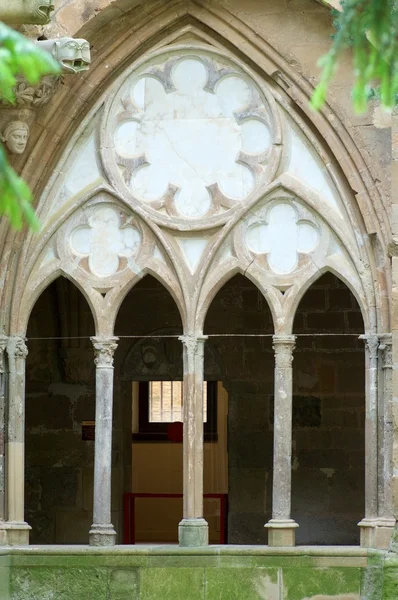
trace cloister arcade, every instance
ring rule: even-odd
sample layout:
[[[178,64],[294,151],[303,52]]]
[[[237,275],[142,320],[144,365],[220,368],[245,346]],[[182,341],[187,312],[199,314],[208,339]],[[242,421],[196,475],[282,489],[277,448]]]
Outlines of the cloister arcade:
[[[4,528],[11,543],[27,543],[29,533],[24,504],[24,412],[28,409],[28,434],[34,456],[35,394],[44,390],[33,381],[50,382],[51,361],[62,359],[63,383],[89,381],[95,363],[95,396],[88,392],[91,418],[95,403],[95,450],[93,458],[77,453],[93,472],[93,515],[89,538],[92,545],[114,545],[116,538],[111,511],[121,529],[120,497],[131,487],[131,420],[120,384],[126,364],[118,356],[118,346],[127,354],[135,336],[160,340],[173,335],[170,365],[181,360],[174,377],[183,379],[183,513],[179,528],[180,546],[207,545],[208,529],[203,510],[204,453],[203,420],[203,382],[213,377],[228,388],[228,449],[229,539],[234,542],[265,543],[264,522],[270,546],[294,546],[296,538],[304,543],[354,543],[357,535],[352,525],[358,514],[362,546],[386,546],[395,523],[392,502],[392,430],[386,424],[391,422],[391,342],[386,271],[355,196],[347,184],[344,168],[320,135],[287,96],[286,90],[257,65],[189,25],[181,28],[124,66],[79,122],[41,196],[38,208],[44,234],[28,234],[21,244],[13,283],[3,290],[8,309],[2,315],[8,334],[4,339],[9,368],[6,463],[6,516]],[[350,484],[343,466],[348,459],[359,493],[352,515],[336,518],[336,497],[317,534],[311,533],[311,515],[303,515],[303,537],[292,514],[292,493],[306,477],[316,491],[337,481],[337,495]],[[298,432],[292,449],[292,427],[325,427],[335,402],[333,418],[347,419],[347,401],[356,415],[347,432],[321,431],[317,447],[314,432]],[[28,384],[29,408],[25,398],[25,373],[29,346],[35,347],[35,374]],[[129,302],[145,281],[152,282],[137,314],[130,314]],[[241,486],[251,489],[256,498],[249,509],[238,502]],[[299,446],[305,433],[314,453],[322,449],[324,460],[310,465],[314,454]],[[349,535],[329,535],[337,521],[342,529],[350,518]],[[208,358],[214,372],[206,375],[206,346],[213,349],[208,356],[220,356],[221,364]],[[111,506],[111,476],[118,477],[116,505]],[[294,499],[293,510],[300,515],[307,500]],[[340,372],[336,376],[329,364],[334,351]],[[37,364],[38,348],[45,357],[40,375]],[[222,312],[216,308],[222,294],[227,294]],[[348,440],[356,433],[355,458]],[[90,365],[89,337],[93,345],[95,361]],[[269,404],[267,423],[259,424]],[[252,419],[244,417],[247,401]],[[113,390],[119,391],[113,412]],[[327,505],[333,492],[325,490]],[[54,306],[61,316],[54,322]],[[298,365],[295,379],[292,357]]]

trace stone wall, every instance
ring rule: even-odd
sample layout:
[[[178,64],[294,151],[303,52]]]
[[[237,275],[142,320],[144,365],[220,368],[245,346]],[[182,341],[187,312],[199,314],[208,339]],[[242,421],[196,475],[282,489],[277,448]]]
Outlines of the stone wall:
[[[364,549],[334,549],[328,553],[318,549],[307,549],[306,556],[300,555],[300,550],[260,548],[243,549],[234,547],[182,548],[133,548],[95,549],[94,548],[56,549],[6,550],[0,558],[0,588],[2,600],[59,600],[76,600],[82,598],[90,600],[149,600],[160,598],[167,600],[396,600],[396,584],[397,560],[380,552],[370,552]]]

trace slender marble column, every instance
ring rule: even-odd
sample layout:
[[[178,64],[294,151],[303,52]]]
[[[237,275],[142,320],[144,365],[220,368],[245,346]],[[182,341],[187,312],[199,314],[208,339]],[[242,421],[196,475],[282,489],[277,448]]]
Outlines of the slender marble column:
[[[388,549],[395,524],[395,520],[393,507],[392,486],[393,460],[393,444],[394,440],[392,398],[392,333],[379,334],[379,369],[378,400],[379,406],[378,419],[378,515],[374,547]]]
[[[382,487],[380,491],[379,510],[379,517],[385,517],[389,519],[394,519],[391,479],[392,475],[393,449],[393,426],[392,403],[392,335],[388,333],[379,336],[380,344],[379,348],[381,355],[381,366],[383,386],[380,391],[380,395],[383,406],[383,412],[379,430],[381,439],[380,455],[382,460],[380,466],[382,475],[381,479]]]
[[[295,529],[299,526],[291,517],[291,469],[292,435],[292,368],[293,354],[296,339],[294,335],[273,335],[273,348],[275,353],[274,434],[273,481],[273,495],[272,518],[265,526],[269,529],[269,546],[295,546]]]
[[[184,369],[183,390],[183,411],[184,415],[183,438],[183,519],[179,525],[179,540],[180,546],[203,546],[208,545],[208,525],[203,516],[203,397],[204,347],[206,336],[194,334],[188,334],[180,337],[184,347],[183,360]]]
[[[8,340],[7,336],[0,336],[0,521],[2,522],[6,519],[5,504],[5,440],[5,381],[6,377],[5,358],[5,352]],[[1,533],[0,535],[0,544],[1,542]]]
[[[378,515],[378,414],[377,406],[378,400],[378,360],[379,338],[377,334],[361,335],[359,338],[365,340],[365,408],[366,412],[365,417],[365,517],[359,524],[361,531],[361,545],[365,547],[370,547],[374,546],[374,539],[376,523]]]
[[[24,520],[24,457],[25,403],[25,370],[28,351],[24,338],[19,336],[8,337],[7,350],[9,371],[8,386],[8,418],[6,452],[7,476],[7,504],[8,518],[7,523],[9,544],[28,544],[30,527]]]
[[[93,524],[89,533],[90,545],[97,546],[110,546],[115,544],[116,533],[111,522],[111,477],[112,455],[112,419],[113,397],[113,379],[114,375],[113,358],[117,345],[118,338],[114,337],[91,337],[94,347],[96,370],[96,409],[95,432],[94,489]]]

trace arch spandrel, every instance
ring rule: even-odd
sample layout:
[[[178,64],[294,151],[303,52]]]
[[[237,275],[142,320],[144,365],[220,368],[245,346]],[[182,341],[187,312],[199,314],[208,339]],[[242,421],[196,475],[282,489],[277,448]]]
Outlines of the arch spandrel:
[[[348,221],[344,221],[320,196],[305,188],[300,182],[289,176],[284,176],[271,188],[266,196],[251,206],[235,220],[219,245],[212,262],[208,266],[198,298],[197,312],[202,320],[218,288],[218,280],[236,272],[244,273],[262,290],[270,306],[274,320],[274,326],[277,333],[290,334],[296,308],[304,289],[324,271],[330,270],[346,281],[358,300],[362,310],[367,327],[373,327],[375,296],[370,271],[366,267],[366,253],[358,246],[356,236]]]
[[[184,310],[178,281],[167,259],[167,253],[146,224],[108,193],[101,191],[67,213],[60,223],[53,223],[53,227],[37,246],[26,266],[24,279],[18,303],[14,308],[14,316],[12,326],[18,331],[25,331],[31,309],[39,294],[51,281],[61,273],[79,287],[89,302],[95,318],[97,335],[110,334],[116,317],[118,307],[127,290],[147,273],[152,273],[172,291],[179,308]]]
[[[244,218],[244,212],[248,206],[254,206],[264,191],[264,186],[273,185],[265,180],[254,187],[242,201],[232,206],[223,207],[224,198],[220,198],[219,189],[213,187],[209,193],[212,199],[215,198],[216,204],[223,209],[224,213],[215,214],[209,210],[205,216],[179,215],[175,214],[175,209],[170,209],[169,215],[165,207],[168,201],[170,206],[170,198],[167,198],[165,204],[157,209],[155,209],[158,228],[155,232],[153,213],[149,214],[148,207],[144,206],[142,200],[134,204],[119,180],[118,185],[120,187],[115,186],[115,178],[109,176],[109,165],[104,166],[99,160],[99,171],[102,177],[105,172],[105,185],[110,187],[108,191],[117,197],[125,204],[131,208],[133,212],[141,217],[143,221],[147,223],[156,237],[161,241],[157,246],[157,251],[162,254],[164,262],[175,271],[171,279],[174,278],[175,284],[181,291],[182,302],[187,316],[187,320],[194,318],[194,314],[197,309],[197,301],[204,278],[209,270],[210,264],[214,264],[214,257],[220,244],[227,233],[232,221],[237,223]],[[364,232],[363,223],[350,218],[351,212],[347,208],[354,199],[348,200],[347,196],[343,196],[340,189],[335,186],[328,174],[330,171],[328,162],[322,175],[329,186],[330,193],[329,197],[329,207],[327,207],[327,202],[328,198],[324,195],[325,203],[324,201],[322,212],[329,210],[333,213],[337,220],[340,212],[340,220],[347,225],[352,220],[354,224],[353,229],[349,226],[345,229],[344,236],[346,240],[348,240],[353,247],[357,246],[357,250],[354,252],[355,258],[356,270],[360,270],[358,266],[361,260],[365,267],[360,274],[360,278],[366,277],[366,264],[373,268],[373,260],[371,255],[369,256],[370,250]],[[195,237],[190,232],[194,228],[200,233],[197,237],[197,247],[205,236],[208,236],[208,230],[212,228],[214,229],[216,225],[220,228],[212,247],[207,246],[198,260],[197,249],[195,250],[193,260],[191,252],[191,264],[188,264],[189,260],[184,264],[177,258],[178,252],[184,253],[184,244],[186,244],[186,237]],[[276,119],[283,120],[283,112],[278,105],[281,98],[285,96],[285,92],[278,91],[274,84],[272,88],[267,85],[267,81],[256,74],[253,79],[260,89],[266,91],[267,97],[273,97],[270,101],[273,107],[272,109],[277,115]],[[250,71],[241,60],[235,60],[231,52],[224,52],[220,49],[206,48],[202,47],[198,50],[204,54],[215,54],[218,56],[224,56],[224,59],[242,68],[245,73]],[[306,132],[304,137],[306,149],[309,151],[321,171],[323,170],[322,164],[325,163],[324,157],[320,158],[320,156],[314,145],[310,143],[311,135]],[[274,180],[277,173],[280,177],[287,177],[284,173],[289,172],[292,180],[296,179],[298,185],[303,184],[297,178],[297,171],[286,169],[283,160],[277,164],[279,171],[274,173]],[[375,305],[374,299],[370,297],[376,292],[366,281],[364,285],[367,291],[367,303],[370,309]],[[68,198],[71,206],[77,199],[79,202],[84,193],[88,193],[84,186],[81,190],[73,189],[74,194],[72,198]],[[134,76],[134,65],[126,70],[119,80],[127,81],[128,77]],[[168,48],[160,48],[154,54],[157,56],[161,56],[168,52],[169,57],[173,52],[173,48],[169,46]],[[170,229],[175,231],[174,245],[166,243],[166,238],[170,233]],[[83,153],[87,156],[92,155],[92,142],[86,144],[86,148]],[[44,195],[41,202],[41,214],[45,215],[46,210],[45,208],[47,201]],[[103,142],[102,147],[103,157],[111,149]],[[88,117],[80,126],[81,131],[87,130],[88,122]],[[285,134],[286,126],[283,130],[284,134],[280,140],[287,144],[289,135]],[[179,46],[175,52],[190,52],[189,48]],[[149,54],[137,63],[145,67]],[[322,190],[318,189],[309,190],[309,195],[316,194]],[[95,187],[97,183],[95,178],[88,182],[88,186],[92,185]],[[58,184],[54,178],[51,193],[53,195],[54,190]],[[103,125],[105,121],[107,112],[105,107],[104,116],[101,116]],[[151,73],[151,80],[159,82],[159,75],[157,79]],[[97,111],[102,103],[102,99],[97,100]],[[279,150],[283,151],[284,147],[280,144],[275,144]],[[232,76],[229,72],[223,76],[225,80]],[[252,160],[251,167],[254,172],[257,167]],[[243,266],[239,264],[238,269],[247,269],[249,265]],[[138,172],[143,170],[143,163],[138,165]],[[91,139],[97,142],[98,138],[98,132]],[[57,170],[63,171],[62,160]],[[68,153],[71,157],[74,151],[69,147]],[[61,192],[59,198],[68,201]],[[289,105],[290,115],[293,115],[292,107]],[[104,140],[104,129],[102,129],[102,140]],[[119,84],[116,81],[113,85],[117,88]],[[330,199],[336,199],[335,206]],[[195,300],[193,300],[192,289],[194,290]],[[107,296],[112,292],[108,289]],[[224,227],[225,235],[221,231]],[[29,250],[29,255],[31,255],[31,246]],[[363,235],[364,239],[358,239]],[[251,270],[255,268],[253,263]],[[377,299],[377,303],[383,300]],[[250,130],[248,134],[250,140]],[[164,268],[160,266],[160,271]],[[375,322],[374,318],[370,321]],[[311,228],[310,224],[307,229]],[[92,114],[96,111],[92,110]],[[203,238],[199,238],[202,234]],[[305,256],[305,252],[301,253]],[[259,276],[261,279],[261,272]]]

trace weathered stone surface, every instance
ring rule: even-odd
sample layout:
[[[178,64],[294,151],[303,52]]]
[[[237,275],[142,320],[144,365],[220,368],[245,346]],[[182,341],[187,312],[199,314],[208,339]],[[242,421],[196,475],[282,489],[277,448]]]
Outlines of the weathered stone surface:
[[[187,600],[221,600],[225,597],[234,600],[394,600],[397,580],[396,566],[390,558],[383,569],[383,553],[376,555],[358,554],[358,550],[332,548],[327,551],[309,550],[306,557],[296,552],[289,554],[261,549],[234,547],[225,552],[209,548],[207,552],[203,549],[192,555],[192,549],[142,549],[127,550],[116,546],[113,551],[79,552],[70,548],[44,553],[20,553],[12,557],[3,555],[0,570],[0,582],[3,600],[75,600],[82,597],[91,600],[152,600],[159,597]]]
[[[60,272],[73,281],[89,301],[84,308],[78,292],[58,285],[57,293],[44,294],[41,318],[32,317],[31,337],[65,338],[33,343],[34,359],[28,358],[28,380],[27,465],[43,471],[29,480],[28,500],[41,519],[47,519],[52,502],[62,509],[62,468],[72,490],[65,500],[79,516],[90,495],[91,482],[78,471],[75,485],[68,469],[89,469],[93,463],[93,443],[80,440],[81,421],[93,418],[94,391],[90,367],[81,338],[94,334],[93,311],[96,334],[112,336],[117,315],[121,332],[137,335],[169,326],[200,335],[209,305],[220,286],[232,275],[243,272],[256,286],[227,284],[208,329],[215,333],[267,332],[279,336],[325,332],[377,335],[392,331],[396,351],[396,265],[393,261],[393,287],[387,245],[393,251],[397,212],[388,199],[388,178],[391,165],[389,130],[374,126],[373,114],[354,117],[351,105],[352,69],[348,51],[332,86],[328,105],[321,114],[309,111],[308,96],[319,75],[317,60],[330,45],[331,21],[328,10],[311,0],[193,2],[135,2],[100,0],[59,0],[56,18],[43,35],[61,39],[80,31],[94,44],[95,68],[75,83],[64,82],[54,97],[59,80],[45,80],[35,89],[20,81],[17,86],[17,105],[38,106],[53,102],[32,121],[28,151],[14,161],[33,189],[43,223],[43,236],[12,236],[1,222],[1,331],[23,336],[36,295]],[[293,517],[314,523],[309,540],[357,542],[350,524],[363,516],[363,496],[368,517],[392,516],[392,495],[391,475],[398,456],[394,441],[396,368],[390,378],[383,376],[379,352],[367,346],[367,386],[364,394],[364,352],[354,337],[301,338],[296,346],[293,389],[289,377],[280,377],[284,409],[273,390],[274,356],[267,339],[216,338],[215,347],[222,360],[210,372],[227,386],[230,396],[230,522],[239,520],[243,537],[258,517],[257,507],[244,508],[239,492],[239,468],[250,490],[271,510],[272,461],[276,463],[274,486],[279,475],[299,513]],[[8,498],[9,518],[23,519],[23,369],[11,370],[9,425],[8,474],[19,483],[18,492]],[[131,457],[129,391],[120,384],[115,411],[114,465],[126,473],[115,486],[118,499],[129,486]],[[181,355],[166,344],[161,351],[141,347],[140,368],[124,364],[124,384],[134,376],[181,375]],[[187,504],[201,517],[202,423],[197,413],[188,418],[199,461],[187,461],[196,477]],[[173,294],[167,298],[155,285],[153,300],[137,281],[149,272],[157,276]],[[30,19],[34,4],[13,2],[3,12],[3,18]],[[328,269],[350,285],[353,295],[332,275],[315,285],[295,312],[306,287]],[[141,299],[118,310],[129,289],[135,284]],[[107,431],[106,506],[111,468],[110,425]],[[201,366],[188,382],[196,391],[190,401],[201,394]],[[34,18],[40,24],[49,14],[52,4],[44,0]],[[59,413],[51,414],[50,397],[62,396]],[[47,491],[52,469],[58,469],[53,494]],[[291,396],[303,399],[293,407],[293,437],[290,430]],[[309,484],[319,507],[305,500]],[[149,64],[147,53],[156,38],[156,55]],[[56,392],[53,386],[75,383],[76,388]],[[126,361],[132,346],[127,342],[120,346]],[[103,114],[90,109],[103,100]],[[256,469],[264,469],[266,490]],[[270,183],[277,185],[277,193],[265,190]],[[296,485],[289,486],[291,464]],[[122,74],[114,84],[109,72]],[[118,205],[117,196],[128,200],[125,206]],[[183,39],[189,48],[173,46]],[[269,441],[275,435],[275,457]],[[361,480],[366,455],[365,486]],[[269,419],[274,396],[277,407]],[[351,514],[342,503],[349,498]],[[158,368],[149,368],[153,356]]]
[[[139,573],[138,569],[127,568],[125,569],[114,569],[110,572],[109,583],[109,595],[110,600],[139,600],[140,596],[140,588]]]
[[[204,570],[199,568],[195,569],[191,568],[178,569],[174,568],[162,569],[149,568],[140,572],[140,600],[151,600],[155,597],[159,596],[165,598],[169,597],[178,600],[185,600],[187,592],[194,597],[201,598],[204,592]]]
[[[105,569],[97,568],[86,569],[70,568],[43,568],[19,568],[11,571],[11,600],[31,600],[37,598],[43,600],[75,600],[80,597],[102,600],[107,600],[107,582],[108,576]]]

